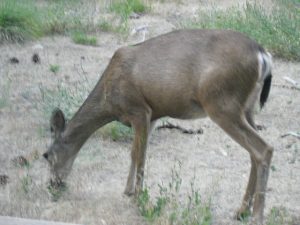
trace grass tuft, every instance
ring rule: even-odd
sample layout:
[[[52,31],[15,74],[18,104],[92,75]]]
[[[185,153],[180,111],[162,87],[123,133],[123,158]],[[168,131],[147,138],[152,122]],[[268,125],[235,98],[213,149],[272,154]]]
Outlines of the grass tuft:
[[[291,225],[296,224],[296,221],[293,221],[293,218],[288,214],[287,210],[283,207],[273,207],[270,212],[266,220],[266,225],[280,225],[278,224]]]
[[[85,33],[81,31],[75,31],[77,32],[73,32],[71,36],[73,41],[78,44],[87,45],[96,46],[97,44],[97,38],[92,36],[89,36]]]
[[[18,42],[22,42],[26,40],[33,39],[40,37],[43,33],[41,19],[39,12],[30,0],[16,1],[18,0],[2,0],[0,3],[0,43],[3,43],[5,41]]]
[[[110,6],[110,10],[121,16],[121,17],[123,21],[127,21],[127,20],[132,13],[145,13],[147,9],[146,5],[140,0],[119,0],[117,1],[113,1]]]
[[[132,128],[126,126],[119,122],[115,121],[108,124],[100,129],[100,133],[105,137],[110,137],[113,141],[117,141],[127,139],[132,137],[133,136],[133,132]]]
[[[54,74],[58,73],[58,72],[60,68],[60,66],[58,65],[51,64],[50,67],[50,71],[54,73]]]

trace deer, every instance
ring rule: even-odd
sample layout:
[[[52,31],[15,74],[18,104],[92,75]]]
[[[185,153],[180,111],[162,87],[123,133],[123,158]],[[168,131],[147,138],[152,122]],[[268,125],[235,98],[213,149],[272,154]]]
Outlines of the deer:
[[[267,100],[271,89],[272,71],[272,56],[260,44],[241,33],[229,30],[191,29],[182,29],[173,31],[147,40],[132,46],[122,47],[116,50],[109,63],[99,80],[84,102],[67,124],[63,111],[57,108],[53,111],[50,121],[51,133],[54,141],[43,156],[49,162],[51,174],[51,181],[61,182],[68,176],[78,152],[93,132],[108,123],[114,121],[119,121],[133,128],[134,134],[131,156],[131,162],[125,190],[125,194],[129,196],[136,196],[142,191],[146,156],[146,151],[149,135],[156,121],[163,117],[168,117],[182,119],[194,119],[208,117],[229,135],[232,139],[249,152],[251,163],[251,168],[248,184],[241,205],[236,214],[236,219],[240,219],[251,213],[254,224],[263,224],[263,216],[269,169],[273,153],[273,147],[267,143],[259,136],[254,119],[254,113],[258,103],[262,109]]]

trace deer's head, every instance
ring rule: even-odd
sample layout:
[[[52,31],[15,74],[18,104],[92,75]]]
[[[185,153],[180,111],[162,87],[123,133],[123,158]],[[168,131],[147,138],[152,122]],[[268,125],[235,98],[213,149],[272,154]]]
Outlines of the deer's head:
[[[42,155],[48,162],[50,166],[51,178],[51,183],[55,183],[59,184],[66,178],[70,171],[75,157],[71,155],[71,145],[67,143],[63,137],[63,133],[65,129],[66,125],[66,121],[63,112],[59,109],[55,109],[52,114],[50,121],[50,125],[52,138],[52,143],[48,150]]]

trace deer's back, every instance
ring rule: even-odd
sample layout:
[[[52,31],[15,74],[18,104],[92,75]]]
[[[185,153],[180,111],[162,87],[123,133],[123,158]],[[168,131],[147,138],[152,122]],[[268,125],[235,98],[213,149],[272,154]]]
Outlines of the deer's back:
[[[129,82],[151,107],[158,117],[167,115],[181,118],[201,116],[203,113],[202,106],[213,99],[221,98],[225,92],[250,92],[252,88],[250,84],[254,84],[253,80],[257,79],[257,71],[253,71],[253,68],[257,68],[258,63],[257,58],[257,53],[264,50],[258,44],[247,37],[237,32],[220,30],[179,30],[151,39],[140,44],[119,49],[114,56],[118,58],[117,60],[121,78]],[[236,82],[231,82],[233,78]],[[238,101],[244,101],[243,98]]]

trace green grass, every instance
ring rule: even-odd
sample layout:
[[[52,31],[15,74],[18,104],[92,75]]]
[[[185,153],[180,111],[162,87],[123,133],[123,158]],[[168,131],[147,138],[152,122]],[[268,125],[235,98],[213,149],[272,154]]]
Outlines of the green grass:
[[[102,136],[111,138],[113,141],[117,141],[127,139],[132,137],[133,136],[133,132],[132,128],[126,126],[119,122],[115,121],[114,121],[101,128],[100,131],[99,131]]]
[[[0,43],[5,41],[22,42],[26,40],[31,39],[37,38],[41,36],[43,32],[42,29],[41,16],[40,14],[34,5],[32,1],[28,0],[19,1],[15,0],[2,0],[0,3]]]
[[[272,8],[270,13],[267,13],[265,9],[260,5],[247,3],[247,5],[242,9],[235,7],[225,10],[212,9],[208,11],[199,11],[199,18],[185,21],[180,24],[181,27],[190,28],[224,29],[230,29],[242,32],[256,40],[276,56],[292,60],[300,61],[300,16],[299,9],[291,2],[287,0],[277,0],[277,7]]]
[[[50,68],[50,71],[56,74],[56,72],[57,74],[60,68],[60,66],[55,64],[51,64],[49,70]]]
[[[132,13],[145,13],[147,10],[147,6],[140,0],[118,0],[116,1],[112,1],[110,8],[111,11],[116,13],[117,14],[121,17],[123,21],[127,21],[127,20]]]
[[[147,221],[152,222],[160,216],[161,216],[162,213],[167,203],[168,199],[164,196],[160,196],[156,198],[156,202],[155,203],[151,202],[148,188],[145,188],[139,195],[137,201],[138,207],[141,214]]]
[[[97,24],[94,24],[92,14],[91,16],[89,5],[92,9],[92,4],[83,5],[81,1],[77,0],[66,1],[62,0],[52,1],[48,1],[43,4],[39,4],[31,0],[2,0],[0,3],[0,43],[6,40],[16,42],[24,41],[38,38],[45,35],[62,34],[68,34],[77,30],[81,30],[85,32],[93,32],[97,30]]]
[[[73,41],[78,44],[84,45],[88,45],[95,46],[97,45],[97,38],[93,36],[89,36],[85,33],[81,31],[75,31],[77,32],[73,32],[71,36]]]
[[[187,194],[187,199],[182,199],[180,195],[182,180],[180,173],[181,165],[179,161],[172,170],[172,174],[171,179],[167,185],[162,184],[158,186],[160,191],[158,197],[156,197],[155,201],[151,201],[151,198],[149,193],[150,191],[148,187],[144,188],[144,189],[138,197],[138,201],[137,202],[139,210],[141,214],[146,220],[150,222],[161,221],[167,222],[167,224],[175,225],[179,225],[183,224],[188,225],[208,225],[212,224],[212,219],[211,206],[210,199],[208,202],[203,200],[199,192],[195,187],[195,177],[191,180],[190,185],[190,189]]]
[[[284,207],[273,207],[268,215],[266,219],[266,225],[292,225],[296,224],[296,221],[293,221],[293,218],[292,218]]]

